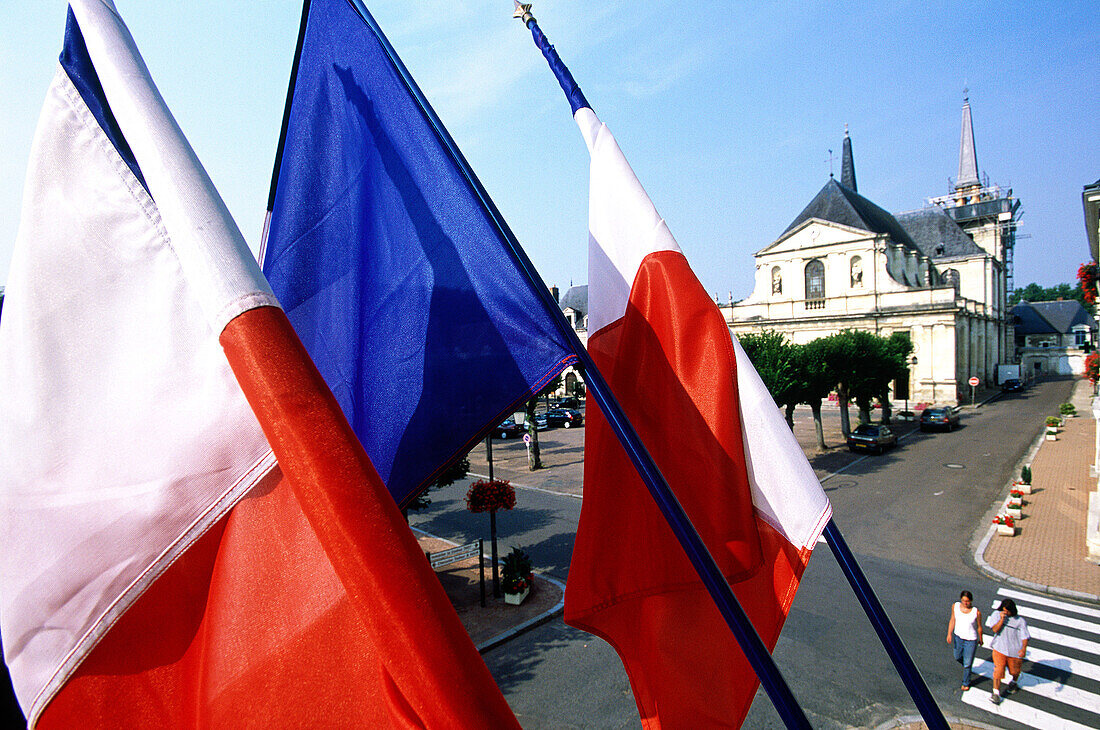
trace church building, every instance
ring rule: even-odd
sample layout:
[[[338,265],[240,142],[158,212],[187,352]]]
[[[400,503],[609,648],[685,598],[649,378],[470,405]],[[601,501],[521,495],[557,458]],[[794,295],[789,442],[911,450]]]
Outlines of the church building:
[[[793,342],[803,343],[847,329],[866,330],[885,337],[897,332],[907,333],[914,345],[907,392],[894,392],[894,400],[956,404],[962,394],[969,394],[968,379],[975,375],[985,384],[996,384],[998,365],[1013,361],[1015,337],[1006,323],[1007,292],[1012,286],[1012,258],[1019,204],[1009,191],[982,182],[978,173],[969,100],[963,106],[958,177],[949,195],[929,199],[926,208],[892,215],[858,192],[851,139],[845,130],[840,181],[831,178],[775,241],[755,254],[755,289],[746,300],[720,307],[734,335],[771,329],[783,333]]]

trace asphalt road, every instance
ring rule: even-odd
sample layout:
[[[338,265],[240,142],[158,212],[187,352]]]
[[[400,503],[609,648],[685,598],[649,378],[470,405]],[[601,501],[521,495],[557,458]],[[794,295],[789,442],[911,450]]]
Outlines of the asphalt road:
[[[996,502],[1048,416],[1069,396],[1071,381],[1041,382],[1022,394],[1006,395],[975,409],[964,409],[961,428],[952,433],[921,434],[913,425],[901,425],[900,447],[882,456],[828,455],[834,470],[823,476],[836,521],[945,715],[983,719],[958,699],[958,670],[943,640],[949,607],[964,587],[974,592],[978,606],[986,605],[998,586],[976,571],[972,548],[988,523]],[[776,661],[815,728],[873,727],[894,717],[915,714],[914,706],[827,546],[821,544],[812,559],[775,652]],[[484,658],[525,728],[640,727],[626,676],[614,651],[600,640],[566,626],[558,618],[487,653]],[[502,550],[517,544],[529,550],[538,568],[565,580],[581,502],[576,496],[520,487],[515,511],[497,515]],[[464,511],[464,483],[432,494],[433,506],[410,522],[433,533],[462,542],[488,535],[487,518]],[[783,725],[767,697],[759,693],[744,727],[777,728]],[[545,432],[544,446],[552,441],[572,455],[584,437],[582,430]],[[539,484],[539,473],[507,473],[517,484]],[[569,465],[560,471],[580,470],[571,456]]]

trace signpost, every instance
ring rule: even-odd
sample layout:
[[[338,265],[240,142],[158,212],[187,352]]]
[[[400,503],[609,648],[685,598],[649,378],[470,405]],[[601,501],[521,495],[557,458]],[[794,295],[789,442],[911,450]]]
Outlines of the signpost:
[[[972,407],[975,402],[975,389],[980,383],[979,377],[973,376],[969,378],[968,382],[971,388],[971,395]]]

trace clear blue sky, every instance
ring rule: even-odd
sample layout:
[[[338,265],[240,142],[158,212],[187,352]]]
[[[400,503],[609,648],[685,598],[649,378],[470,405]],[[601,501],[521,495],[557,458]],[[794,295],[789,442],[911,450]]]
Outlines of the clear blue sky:
[[[1100,94],[1096,80],[1100,4],[1092,0],[1057,2],[712,2],[548,0],[535,3],[534,13],[604,122],[608,124],[709,292],[742,298],[751,292],[754,253],[774,240],[829,178],[829,148],[838,156],[846,122],[852,135],[859,192],[893,213],[921,207],[927,197],[948,193],[948,178],[956,175],[963,86],[970,87],[979,169],[993,183],[1012,187],[1025,210],[1016,255],[1016,284],[1072,282],[1078,264],[1088,257],[1080,195],[1083,186],[1100,178]],[[587,152],[554,79],[507,0],[366,2],[465,154],[549,285],[586,282]],[[297,1],[115,0],[169,105],[255,250],[258,242],[301,7]],[[0,284],[7,278],[32,131],[62,43],[66,3],[55,0],[11,1],[0,5],[0,139]]]

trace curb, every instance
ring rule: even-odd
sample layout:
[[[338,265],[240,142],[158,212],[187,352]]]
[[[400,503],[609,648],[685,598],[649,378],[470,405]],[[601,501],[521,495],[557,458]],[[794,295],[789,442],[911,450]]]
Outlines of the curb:
[[[512,639],[521,634],[549,621],[557,615],[563,612],[564,606],[564,594],[565,586],[559,581],[547,575],[540,573],[535,573],[538,577],[554,584],[562,590],[562,600],[546,611],[481,643],[476,645],[477,650],[482,654]]]
[[[983,536],[979,540],[974,552],[974,560],[980,572],[999,581],[1038,592],[1089,602],[1100,603],[1100,595],[1096,595],[1053,586],[1040,584],[1017,578],[992,567],[984,559],[984,553],[996,531],[996,526],[991,523],[992,516],[996,514],[1004,500],[998,498],[984,517],[989,524]],[[1014,467],[1013,474],[1019,473],[1021,467],[1032,462],[1046,438],[1041,430],[1035,440],[1024,456]],[[1013,475],[1005,489],[1005,494],[1010,489],[1015,478]],[[981,528],[974,535],[981,534]]]
[[[557,615],[563,612],[565,585],[556,579],[545,574],[536,572],[536,576],[557,586],[562,592],[562,598],[557,604],[546,611],[529,619],[474,646],[480,653],[484,653],[550,620]],[[438,536],[416,527],[409,526],[413,532],[456,546],[460,543]],[[489,559],[489,556],[482,554],[482,559]]]

